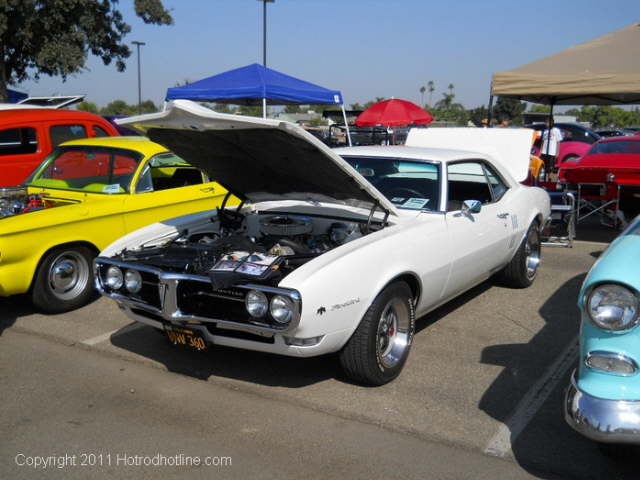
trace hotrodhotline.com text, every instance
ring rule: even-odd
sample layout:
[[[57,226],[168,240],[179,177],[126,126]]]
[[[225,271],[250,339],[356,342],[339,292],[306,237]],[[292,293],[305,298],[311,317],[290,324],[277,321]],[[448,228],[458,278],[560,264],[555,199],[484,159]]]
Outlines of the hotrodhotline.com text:
[[[183,454],[167,455],[159,453],[152,455],[135,455],[124,453],[84,453],[40,456],[18,453],[14,459],[16,466],[41,470],[54,469],[93,467],[186,467],[198,466],[227,467],[232,466],[232,457],[224,456],[192,456]]]

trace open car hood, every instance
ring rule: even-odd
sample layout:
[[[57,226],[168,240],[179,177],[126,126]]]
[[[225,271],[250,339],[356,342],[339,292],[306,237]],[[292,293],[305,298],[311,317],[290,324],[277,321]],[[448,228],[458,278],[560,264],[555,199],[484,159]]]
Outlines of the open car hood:
[[[443,148],[482,153],[491,157],[506,170],[507,170],[516,181],[521,182],[527,179],[529,171],[530,156],[534,133],[533,129],[516,128],[412,128],[409,133],[405,144],[409,146],[420,147]]]
[[[376,204],[388,213],[397,215],[396,207],[345,161],[320,141],[300,127],[290,123],[275,120],[218,113],[188,100],[173,101],[170,109],[163,112],[120,119],[117,123],[129,126],[148,136],[153,141],[163,145],[191,164],[205,171],[208,175],[235,195],[252,202],[285,199],[338,202],[370,208]]]

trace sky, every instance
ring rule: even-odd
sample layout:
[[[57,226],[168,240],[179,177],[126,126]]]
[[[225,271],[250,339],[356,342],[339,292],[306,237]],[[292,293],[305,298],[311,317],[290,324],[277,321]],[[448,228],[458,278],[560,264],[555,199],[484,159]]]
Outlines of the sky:
[[[491,73],[511,69],[640,21],[640,0],[539,0],[535,2],[494,0],[276,0],[267,5],[267,67],[331,89],[341,90],[346,104],[364,103],[377,97],[395,97],[421,103],[420,87],[434,80],[433,104],[442,97],[450,83],[454,85],[455,100],[470,108],[488,103]],[[133,12],[133,0],[121,0],[118,6],[132,29],[125,39],[133,51],[124,73],[117,72],[114,65],[104,66],[99,58],[89,57],[86,70],[63,81],[58,77],[43,76],[38,82],[28,81],[16,86],[30,95],[84,94],[101,108],[116,98],[137,104],[137,58],[132,40],[146,42],[141,48],[142,97],[161,105],[167,89],[179,82],[194,81],[255,62],[262,63],[262,1],[253,0],[162,0],[174,18],[173,26],[145,25]],[[430,101],[427,91],[423,101]]]

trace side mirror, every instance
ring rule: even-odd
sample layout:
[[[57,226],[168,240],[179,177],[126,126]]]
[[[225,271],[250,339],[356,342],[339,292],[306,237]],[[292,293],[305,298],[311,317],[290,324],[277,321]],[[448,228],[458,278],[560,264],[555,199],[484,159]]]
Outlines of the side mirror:
[[[466,215],[475,214],[480,213],[482,204],[479,200],[465,200],[462,205],[461,212]]]

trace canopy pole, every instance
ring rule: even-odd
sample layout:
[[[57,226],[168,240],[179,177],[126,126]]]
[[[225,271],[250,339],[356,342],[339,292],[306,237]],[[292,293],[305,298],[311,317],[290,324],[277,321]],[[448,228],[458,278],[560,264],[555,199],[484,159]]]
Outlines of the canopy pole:
[[[348,144],[351,148],[352,145],[347,118],[346,113],[344,102],[341,106],[345,125]]]
[[[263,119],[265,119],[267,118],[266,113],[266,108],[267,103],[266,102],[266,98],[264,98],[262,99],[263,111]]]
[[[548,155],[551,141],[551,130],[554,126],[554,122],[553,111],[554,107],[555,99],[554,97],[551,97],[550,102],[550,108],[548,120],[549,124],[548,131],[546,154]]]
[[[491,127],[492,114],[493,102],[494,97],[491,93],[490,95],[488,107],[487,124],[488,129],[490,127]]]

